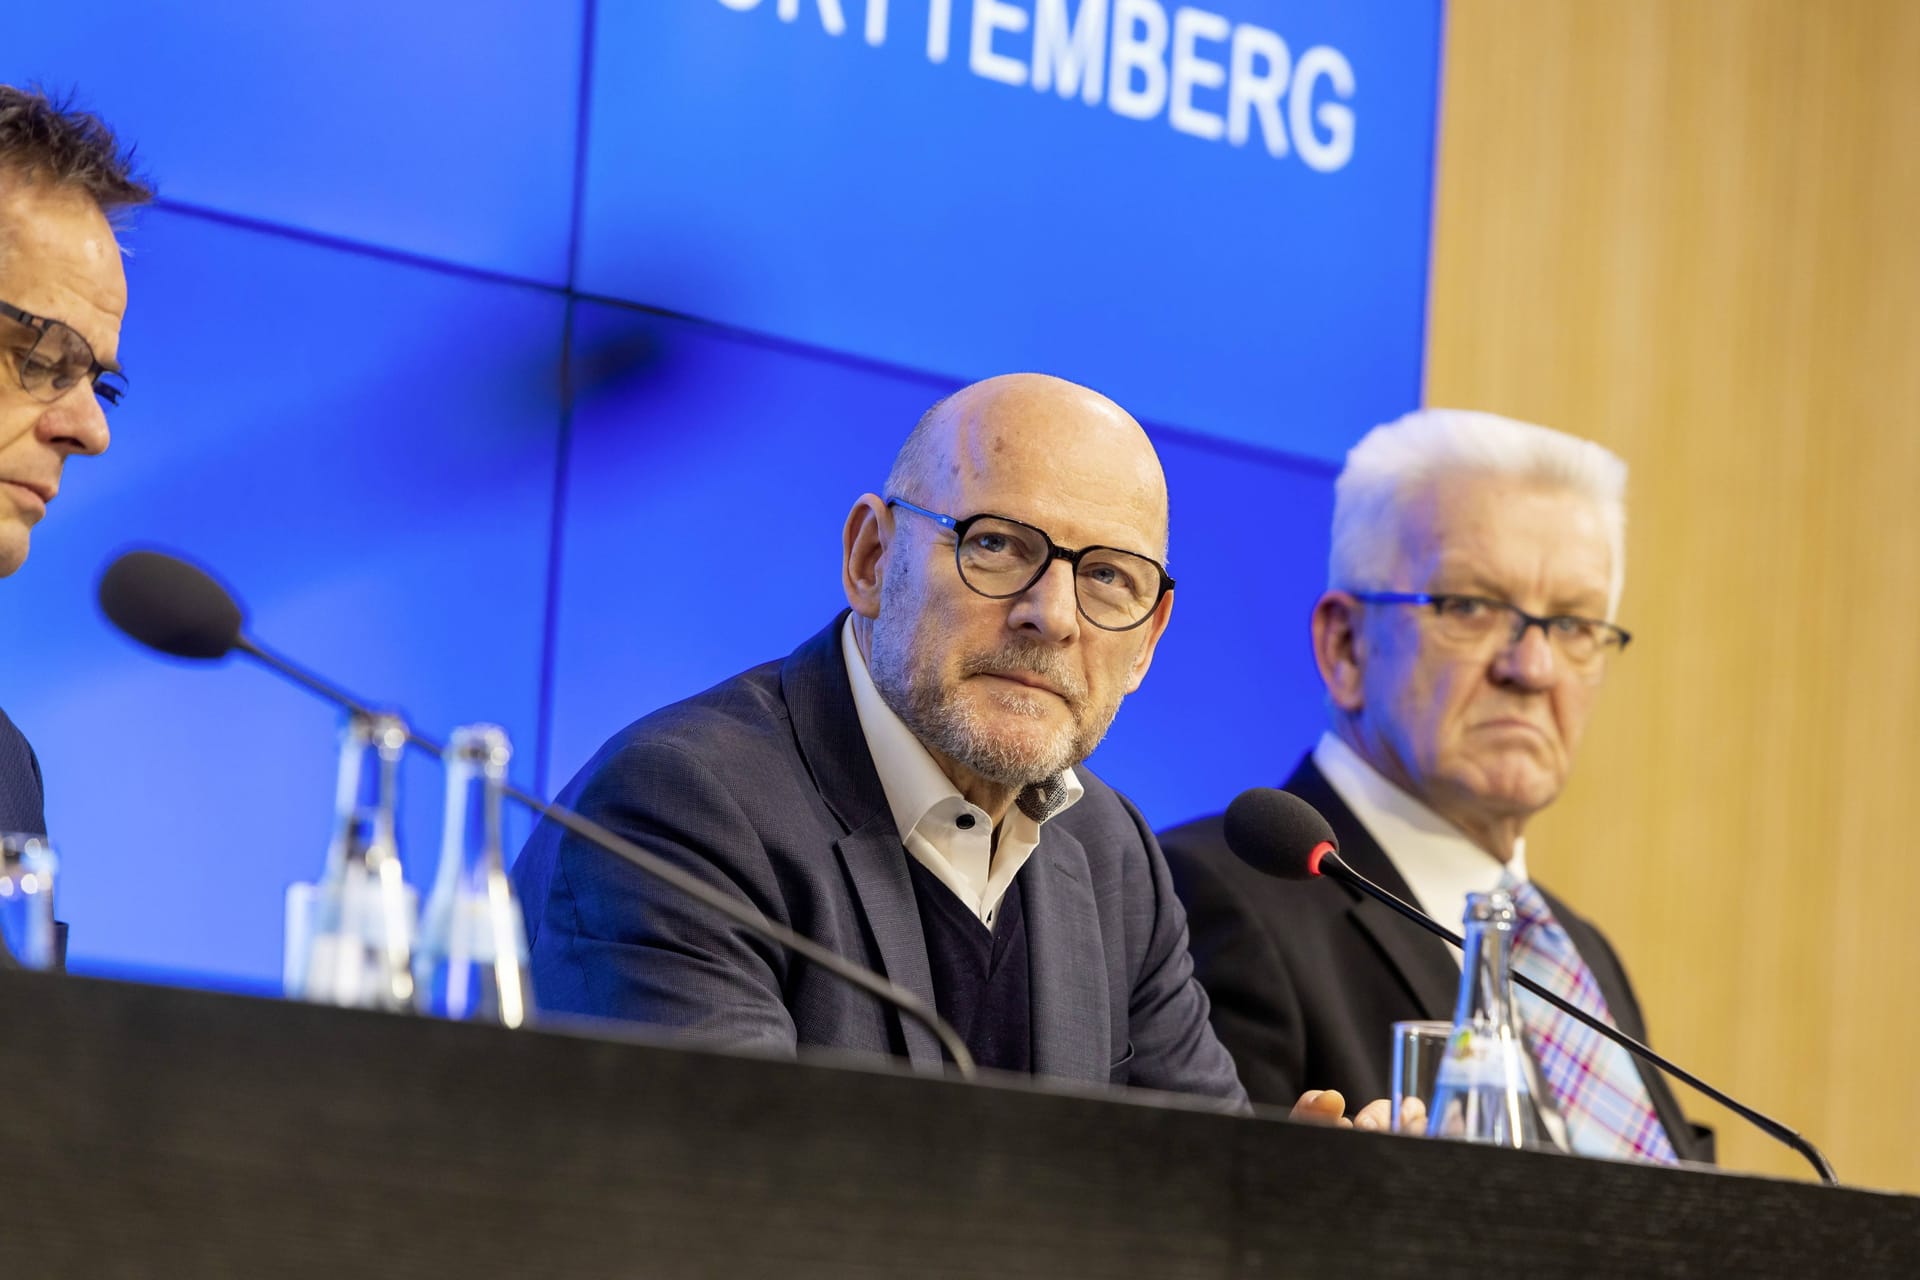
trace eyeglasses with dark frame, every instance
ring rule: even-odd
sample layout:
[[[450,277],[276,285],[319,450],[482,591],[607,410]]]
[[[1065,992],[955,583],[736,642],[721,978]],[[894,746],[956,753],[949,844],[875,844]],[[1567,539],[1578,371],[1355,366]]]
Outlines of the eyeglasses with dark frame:
[[[1364,591],[1351,591],[1353,598],[1369,603],[1422,605],[1432,607],[1443,635],[1462,643],[1482,642],[1499,632],[1502,618],[1508,620],[1508,645],[1518,644],[1528,630],[1537,626],[1556,652],[1572,664],[1591,665],[1625,649],[1632,639],[1630,632],[1605,621],[1572,615],[1534,616],[1505,601],[1471,594]]]
[[[1159,562],[1135,552],[1097,545],[1074,549],[1058,546],[1046,532],[1023,522],[986,512],[959,518],[935,512],[890,495],[885,502],[929,519],[955,533],[955,565],[964,584],[978,594],[996,600],[1019,596],[1037,584],[1056,560],[1066,560],[1072,568],[1077,610],[1093,625],[1107,631],[1129,631],[1146,622],[1175,581]]]
[[[34,342],[16,353],[13,360],[20,385],[28,394],[45,403],[53,403],[84,380],[107,407],[119,404],[127,391],[125,373],[101,364],[87,340],[65,322],[35,315],[0,300],[0,314],[35,332]]]

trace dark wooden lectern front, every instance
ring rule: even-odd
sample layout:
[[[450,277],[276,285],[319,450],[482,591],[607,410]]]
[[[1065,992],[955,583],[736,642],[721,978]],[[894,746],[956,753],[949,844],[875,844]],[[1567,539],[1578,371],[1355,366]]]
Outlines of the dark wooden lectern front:
[[[130,984],[0,973],[1,1275],[8,1277],[508,1277],[1188,1277],[1397,1275],[1912,1276],[1920,1273],[1920,1199],[1802,1184],[1498,1151],[1221,1115],[1175,1101],[1054,1091],[1017,1082],[973,1086],[881,1070],[725,1056],[621,1039],[497,1030]]]

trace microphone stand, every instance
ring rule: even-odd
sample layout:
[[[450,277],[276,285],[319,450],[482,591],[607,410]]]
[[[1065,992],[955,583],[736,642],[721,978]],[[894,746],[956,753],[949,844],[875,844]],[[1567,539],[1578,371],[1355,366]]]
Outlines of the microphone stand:
[[[1597,1018],[1515,970],[1511,974],[1513,981],[1594,1031],[1731,1110],[1808,1159],[1826,1185],[1840,1185],[1833,1167],[1811,1142],[1789,1127],[1738,1101],[1657,1053],[1645,1044]],[[1423,912],[1352,869],[1336,852],[1329,849],[1319,860],[1317,872],[1337,880],[1386,905],[1410,921],[1464,952],[1463,939]]]
[[[509,783],[502,792],[514,801],[728,917],[731,921],[778,944],[914,1018],[934,1034],[953,1061],[957,1074],[964,1080],[974,1080],[977,1069],[969,1051],[957,1032],[916,994],[792,930],[768,919],[751,904],[717,890],[688,871],[570,809],[546,801]],[[232,644],[236,649],[351,714],[373,716],[374,709],[324,678],[242,634]],[[407,726],[407,745],[438,758],[444,758],[445,746]]]

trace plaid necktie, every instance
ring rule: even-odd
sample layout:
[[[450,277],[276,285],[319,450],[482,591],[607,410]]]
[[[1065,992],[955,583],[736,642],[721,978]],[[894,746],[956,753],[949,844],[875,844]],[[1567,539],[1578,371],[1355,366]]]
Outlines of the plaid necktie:
[[[1530,1044],[1567,1123],[1570,1143],[1576,1154],[1674,1164],[1676,1155],[1649,1098],[1644,1083],[1626,1051],[1524,989],[1515,989]],[[1611,1024],[1613,1020],[1594,978],[1538,889],[1529,882],[1503,883],[1512,899],[1516,918],[1511,955],[1512,966],[1571,1004]]]

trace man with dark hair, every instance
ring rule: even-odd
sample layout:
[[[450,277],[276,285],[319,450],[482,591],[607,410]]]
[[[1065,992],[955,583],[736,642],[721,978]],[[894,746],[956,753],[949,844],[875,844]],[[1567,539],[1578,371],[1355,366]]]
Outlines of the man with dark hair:
[[[1126,695],[1143,681],[1171,611],[1165,478],[1148,436],[1120,406],[1089,389],[1043,375],[1015,374],[975,383],[938,403],[906,440],[883,491],[858,497],[843,528],[843,592],[850,608],[793,653],[640,720],[606,744],[562,798],[602,823],[937,1006],[983,1066],[1061,1079],[1193,1093],[1245,1105],[1235,1067],[1207,1023],[1207,998],[1193,978],[1185,922],[1157,844],[1136,808],[1083,767]],[[787,1053],[806,1046],[899,1057],[937,1070],[943,1051],[930,1033],[867,996],[551,825],[542,825],[512,869],[526,907],[533,967],[544,1008],[651,1022],[716,1046]],[[1295,1114],[1341,1123],[1342,1099],[1321,1093],[1298,1103]],[[1377,1128],[1385,1111],[1377,1104],[1358,1123]]]
[[[31,533],[57,494],[68,457],[104,453],[110,440],[104,407],[118,402],[126,387],[117,362],[118,337],[126,305],[126,283],[110,215],[151,199],[151,189],[131,174],[131,158],[101,121],[38,93],[0,85],[0,486],[0,578],[15,572],[27,558]],[[0,832],[45,832],[40,769],[24,736],[0,710]]]

